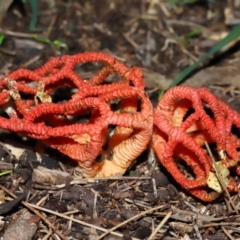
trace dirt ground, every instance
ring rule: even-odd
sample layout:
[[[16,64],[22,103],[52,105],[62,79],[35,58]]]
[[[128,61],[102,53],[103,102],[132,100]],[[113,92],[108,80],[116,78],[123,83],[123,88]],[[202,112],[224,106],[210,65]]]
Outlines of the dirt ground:
[[[230,197],[236,208],[224,194],[212,203],[203,203],[182,189],[159,163],[157,159],[147,160],[148,156],[145,152],[126,174],[122,177],[101,180],[73,178],[75,164],[58,152],[48,148],[40,142],[2,130],[0,137],[1,142],[0,155],[3,160],[1,170],[14,170],[11,174],[0,177],[1,190],[0,221],[0,236],[5,240],[14,239],[168,239],[206,239],[211,240],[240,239],[240,193]],[[79,1],[54,0],[50,1],[39,1],[37,14],[38,18],[34,31],[28,31],[31,20],[31,6],[16,0],[9,9],[0,24],[0,34],[5,34],[5,39],[0,48],[0,78],[19,68],[37,69],[51,57],[82,52],[99,51],[112,55],[130,67],[137,66],[143,69],[146,85],[146,92],[156,106],[159,90],[166,88],[178,73],[201,57],[225,34],[240,21],[240,4],[238,0],[214,1],[197,1],[197,3],[180,5],[170,4],[164,1],[134,0],[130,1],[116,0],[97,0]],[[198,70],[197,74],[192,76],[183,83],[194,87],[205,86],[228,103],[234,109],[239,110],[240,71],[239,42],[235,43],[217,55]],[[43,168],[39,172],[33,171],[40,161]],[[85,74],[91,74],[91,68],[87,68]],[[235,180],[240,184],[239,177],[234,175]],[[35,154],[36,148],[40,154]],[[106,236],[100,236],[106,231]],[[12,149],[17,146],[22,148]]]

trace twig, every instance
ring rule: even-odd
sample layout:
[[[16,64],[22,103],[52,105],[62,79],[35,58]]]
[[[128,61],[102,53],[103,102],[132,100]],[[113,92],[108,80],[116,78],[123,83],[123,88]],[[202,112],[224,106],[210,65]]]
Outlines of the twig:
[[[70,185],[79,184],[96,183],[100,181],[105,181],[114,180],[112,181],[119,180],[124,180],[122,181],[131,180],[149,180],[152,178],[150,177],[127,177],[121,176],[117,176],[115,177],[99,178],[83,178],[85,179],[78,177],[74,178],[73,181],[71,181]],[[61,184],[63,185],[59,185],[57,186],[65,187],[65,184]]]
[[[160,0],[159,5],[162,11],[166,17],[170,17],[171,15],[166,6],[165,5],[164,1],[162,0]]]
[[[55,14],[51,19],[49,26],[46,33],[46,37],[49,38],[49,36],[52,30],[57,18],[57,14]]]
[[[193,225],[195,226],[193,226],[196,233],[197,237],[198,240],[203,240],[203,239],[199,230],[198,226],[195,224]]]
[[[28,203],[24,201],[21,201],[22,206],[23,205],[30,210],[40,217],[54,232],[62,238],[60,239],[66,240],[68,239],[62,234],[62,233],[58,231],[54,225],[46,219],[46,217],[41,214],[41,213],[37,211]],[[12,197],[16,199],[17,197],[16,195],[0,184],[0,188]]]
[[[172,43],[178,45],[181,51],[185,54],[195,62],[198,60],[194,55],[190,53],[182,43],[181,40],[180,40],[176,40],[175,35],[179,39],[181,38],[176,34],[175,30],[171,27],[172,26],[166,25],[169,31],[173,36],[174,34],[174,37],[170,38],[169,37],[167,38],[166,39],[165,43],[161,50],[161,51],[165,51],[166,50],[169,43]]]
[[[96,240],[100,240],[101,239],[107,235],[111,233],[115,230],[132,221],[133,220],[134,220],[147,214],[152,212],[153,211],[160,209],[164,207],[163,205],[159,206],[156,206],[158,207],[152,208],[150,209],[140,213],[134,216],[129,219],[128,219],[121,223],[108,230],[108,231],[98,237]]]
[[[42,240],[46,240],[50,239],[50,235],[51,236],[53,232],[51,228],[50,228],[48,232],[42,239]]]
[[[227,236],[230,240],[235,240],[235,238],[233,238],[229,232],[222,226],[221,227],[221,228],[223,231]]]
[[[18,32],[7,30],[3,30],[5,29],[0,28],[0,33],[2,33],[6,35],[17,37],[28,38],[32,38],[37,34],[33,33],[35,34],[30,34],[26,33]],[[38,37],[45,37],[42,35],[38,35]]]
[[[209,36],[210,32],[211,33],[208,28],[205,27],[196,23],[183,20],[175,19],[167,19],[165,20],[167,24],[171,25],[175,25],[188,26],[201,29],[202,32],[207,36]]]
[[[85,222],[68,216],[61,213],[56,212],[42,207],[40,207],[36,205],[29,203],[25,203],[30,206],[31,206],[31,207],[42,211],[45,212],[61,217],[65,219],[67,219],[80,224],[91,228],[94,228],[103,232],[108,232],[108,230]],[[115,232],[111,232],[111,234],[119,237],[123,237],[123,234],[122,234]],[[139,240],[136,238],[131,238],[134,240]]]
[[[163,219],[155,229],[149,237],[148,240],[153,240],[157,233],[161,228],[167,221],[170,217],[172,214],[171,210]]]
[[[124,38],[136,49],[134,50],[138,50],[139,49],[139,45],[128,35],[130,34],[123,33]]]
[[[200,225],[197,227],[202,228],[214,227],[223,226],[230,226],[228,225],[235,226],[240,226],[240,222],[222,222],[220,223],[216,223],[208,224]]]
[[[39,54],[30,59],[21,66],[25,68],[27,67],[40,59],[42,56],[43,55]]]
[[[150,0],[150,1],[147,11],[148,13],[153,9],[155,4],[156,4],[156,0]]]

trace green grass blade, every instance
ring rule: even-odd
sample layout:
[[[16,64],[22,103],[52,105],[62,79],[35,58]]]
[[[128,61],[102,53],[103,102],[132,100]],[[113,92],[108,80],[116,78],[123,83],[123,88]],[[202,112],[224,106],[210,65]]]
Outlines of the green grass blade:
[[[36,27],[38,19],[37,13],[38,9],[38,0],[29,0],[29,2],[31,10],[31,19],[29,27],[29,31],[34,31],[34,30]]]
[[[0,34],[0,47],[2,45],[5,38],[5,35],[4,34]]]
[[[0,172],[0,176],[4,176],[13,172],[12,170],[6,170],[2,172]]]

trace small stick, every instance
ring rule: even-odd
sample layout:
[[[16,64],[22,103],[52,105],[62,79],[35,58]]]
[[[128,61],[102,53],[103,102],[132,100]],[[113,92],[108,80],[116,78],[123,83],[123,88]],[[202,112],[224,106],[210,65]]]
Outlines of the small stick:
[[[99,236],[96,240],[100,240],[104,237],[109,234],[113,231],[121,227],[129,222],[145,215],[152,212],[153,211],[160,209],[164,207],[165,206],[161,205],[156,207],[155,207],[140,213],[134,216],[129,219],[128,219],[121,223],[108,230],[108,231]]]
[[[66,240],[68,239],[62,234],[62,233],[58,231],[54,225],[46,219],[46,216],[45,218],[40,212],[36,210],[26,202],[25,201],[21,201],[22,205],[23,205],[30,210],[40,217],[54,232],[62,238],[60,239]],[[0,184],[0,188],[12,197],[16,199],[17,197],[16,195]]]
[[[159,224],[151,234],[148,239],[149,240],[153,240],[157,233],[161,228],[167,221],[170,217],[172,214],[171,210],[162,220]]]
[[[26,204],[34,208],[51,214],[61,217],[65,219],[67,219],[80,224],[84,226],[91,227],[89,228],[94,228],[101,231],[105,232],[109,232],[105,228],[99,227],[92,224],[90,224],[86,222],[73,218],[61,213],[53,211],[52,210],[41,207],[38,206],[33,204],[27,203]],[[123,234],[115,232],[111,232],[111,234],[119,237],[123,237]],[[132,240],[139,240],[136,238],[132,238]]]
[[[235,240],[235,238],[233,238],[229,232],[222,226],[221,227],[223,231],[227,236],[230,240]]]

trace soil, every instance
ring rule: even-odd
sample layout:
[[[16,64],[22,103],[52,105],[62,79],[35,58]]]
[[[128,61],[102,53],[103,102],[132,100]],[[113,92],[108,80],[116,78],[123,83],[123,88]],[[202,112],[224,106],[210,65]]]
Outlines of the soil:
[[[140,157],[124,176],[107,179],[83,179],[74,175],[75,163],[58,152],[49,148],[38,141],[5,131],[0,132],[0,154],[2,161],[0,167],[1,171],[12,170],[12,173],[0,177],[1,196],[0,215],[0,235],[4,240],[13,239],[162,239],[210,239],[240,239],[240,196],[239,192],[231,196],[231,200],[223,194],[213,203],[204,203],[193,197],[181,188],[160,164],[156,157],[150,162],[147,151]],[[146,91],[155,106],[157,102],[159,91],[168,86],[177,74],[202,56],[227,32],[239,21],[240,4],[238,0],[222,1],[200,1],[190,4],[170,4],[165,1],[134,0],[130,1],[115,0],[87,1],[48,0],[50,1],[39,1],[37,12],[38,20],[33,31],[29,30],[32,15],[30,4],[15,0],[3,18],[0,27],[0,33],[5,34],[5,39],[0,48],[0,78],[19,68],[36,69],[53,56],[92,51],[103,52],[112,55],[130,67],[137,66],[143,69],[146,85]],[[197,87],[206,86],[214,93],[229,103],[232,108],[239,110],[240,85],[238,80],[240,76],[239,45],[237,40],[234,44],[215,56],[198,69],[197,74],[190,76],[183,84]],[[239,176],[233,175],[237,183],[240,184]],[[91,74],[91,68],[87,68],[85,75]],[[109,229],[112,229],[104,236],[100,236]]]

